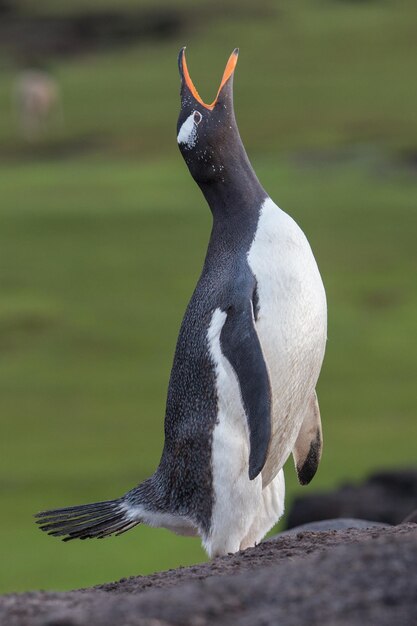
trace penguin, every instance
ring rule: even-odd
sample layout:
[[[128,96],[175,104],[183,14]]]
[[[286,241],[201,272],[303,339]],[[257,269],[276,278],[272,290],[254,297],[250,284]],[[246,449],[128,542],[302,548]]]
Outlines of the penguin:
[[[249,161],[237,128],[233,103],[233,79],[239,51],[235,49],[228,60],[215,100],[209,105],[201,99],[190,77],[184,48],[179,53],[181,107],[177,127],[177,143],[190,172],[205,197],[213,216],[212,229],[203,269],[184,316],[179,332],[167,394],[164,447],[159,465],[152,476],[118,499],[37,513],[37,522],[42,530],[65,541],[118,535],[141,523],[166,528],[183,535],[199,535],[210,558],[225,555],[256,545],[283,515],[285,488],[283,466],[292,453],[300,484],[309,484],[317,469],[323,448],[320,412],[315,389],[325,352],[327,315],[326,296],[319,270],[306,236],[292,218],[273,202],[261,185]]]

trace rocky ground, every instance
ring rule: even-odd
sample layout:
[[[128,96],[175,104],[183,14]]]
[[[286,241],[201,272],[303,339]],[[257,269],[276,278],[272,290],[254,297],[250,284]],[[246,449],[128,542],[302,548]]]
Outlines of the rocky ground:
[[[134,577],[94,588],[64,593],[37,592],[0,597],[0,623],[9,626],[166,626],[174,625],[189,626],[219,625],[229,626],[305,626],[321,625],[342,626],[417,626],[417,525],[411,523],[393,527],[381,527],[312,532],[306,531],[285,534],[239,554],[216,559],[212,563],[141,577]]]

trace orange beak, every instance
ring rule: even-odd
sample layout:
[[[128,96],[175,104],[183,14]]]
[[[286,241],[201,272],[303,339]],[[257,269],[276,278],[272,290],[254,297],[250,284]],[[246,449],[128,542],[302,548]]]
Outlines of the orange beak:
[[[204,103],[197,91],[192,81],[189,73],[185,55],[185,47],[181,49],[180,57],[182,68],[183,78],[194,99],[207,109],[213,110],[217,102],[220,92],[233,73],[237,63],[239,50],[237,47],[231,54],[225,68],[223,75],[215,100],[210,104]]]

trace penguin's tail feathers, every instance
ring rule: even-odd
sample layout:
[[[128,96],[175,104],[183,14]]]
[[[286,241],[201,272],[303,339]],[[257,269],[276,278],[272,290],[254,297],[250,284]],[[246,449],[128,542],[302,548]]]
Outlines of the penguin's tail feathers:
[[[46,511],[35,514],[36,522],[41,530],[53,536],[62,537],[63,542],[75,539],[102,538],[115,534],[120,535],[140,523],[141,519],[134,519],[129,515],[122,499],[112,500]]]

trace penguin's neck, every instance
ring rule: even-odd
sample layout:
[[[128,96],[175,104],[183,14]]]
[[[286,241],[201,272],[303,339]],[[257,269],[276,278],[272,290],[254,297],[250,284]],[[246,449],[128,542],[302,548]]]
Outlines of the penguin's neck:
[[[257,228],[261,208],[265,199],[268,197],[261,185],[244,151],[241,159],[235,159],[227,166],[226,162],[219,178],[199,185],[208,203],[213,215],[213,223],[206,261],[208,267],[213,259],[216,266],[219,258],[239,250],[249,249]]]
[[[260,208],[267,195],[260,183],[243,148],[238,158],[232,160],[228,163],[223,164],[218,177],[208,182],[198,184],[204,195],[213,215],[214,225],[218,222],[223,225],[247,218],[258,217]]]

